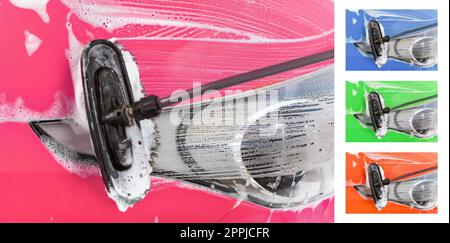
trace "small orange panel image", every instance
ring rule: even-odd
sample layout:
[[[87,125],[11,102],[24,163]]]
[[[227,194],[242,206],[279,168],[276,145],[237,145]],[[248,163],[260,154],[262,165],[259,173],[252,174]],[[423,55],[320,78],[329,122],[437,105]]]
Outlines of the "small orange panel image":
[[[437,197],[437,153],[424,152],[422,153],[407,153],[403,152],[387,153],[364,153],[346,153],[346,213],[350,214],[383,213],[397,213],[424,214],[437,213],[438,208]]]

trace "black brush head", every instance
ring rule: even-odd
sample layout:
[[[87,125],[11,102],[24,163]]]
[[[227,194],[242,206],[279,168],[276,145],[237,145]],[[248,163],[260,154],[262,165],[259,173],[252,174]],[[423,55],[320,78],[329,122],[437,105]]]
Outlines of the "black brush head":
[[[128,203],[133,203],[141,199],[148,192],[150,180],[138,175],[146,173],[145,169],[149,161],[143,161],[142,156],[136,155],[137,151],[143,151],[148,148],[143,148],[141,128],[139,121],[121,118],[128,117],[121,114],[128,111],[123,107],[131,107],[134,102],[132,90],[121,50],[112,42],[105,40],[94,40],[86,46],[81,59],[83,86],[86,113],[89,124],[90,135],[96,158],[99,164],[104,182],[109,192],[113,192]],[[117,118],[110,118],[113,114]]]
[[[383,55],[382,52],[383,54],[384,43],[389,41],[389,36],[384,36],[380,25],[378,21],[374,20],[371,20],[368,24],[368,35],[369,41],[373,56],[375,60]]]
[[[370,92],[367,98],[368,106],[368,108],[370,117],[373,128],[376,131],[384,126],[383,125],[383,121],[385,114],[383,103],[380,96],[377,92]]]
[[[374,163],[373,163],[368,166],[367,171],[368,169],[368,182],[370,187],[371,193],[371,195],[375,203],[376,203],[386,197],[384,190],[383,190],[385,186],[386,182],[384,177],[378,165]]]
[[[111,125],[101,122],[103,116],[112,110],[125,104],[131,105],[133,98],[128,76],[121,52],[116,45],[111,42],[104,40],[95,40],[86,46],[83,53],[82,58],[83,83],[86,111],[91,133],[91,138],[97,158],[99,161],[105,183],[110,184],[109,178],[114,177],[117,171],[128,169],[131,165],[131,161],[126,158],[131,149],[131,145],[125,131],[126,126],[120,125]]]

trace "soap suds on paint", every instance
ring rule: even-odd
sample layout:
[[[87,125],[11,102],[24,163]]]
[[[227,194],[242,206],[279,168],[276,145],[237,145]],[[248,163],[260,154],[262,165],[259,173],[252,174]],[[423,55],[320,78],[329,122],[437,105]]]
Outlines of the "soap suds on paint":
[[[68,21],[78,28],[89,27],[83,29],[86,35],[79,40],[87,41],[91,28],[102,29],[102,34],[93,38],[113,38],[126,49],[131,51],[139,65],[141,82],[147,92],[163,97],[170,96],[172,91],[179,89],[192,89],[192,81],[206,82],[233,75],[272,64],[323,51],[333,48],[334,31],[332,18],[326,19],[319,17],[333,15],[332,4],[323,4],[319,1],[298,0],[291,3],[295,6],[284,4],[276,4],[269,0],[256,1],[250,6],[244,1],[232,1],[228,2],[207,0],[201,4],[191,0],[183,0],[176,2],[154,2],[128,0],[102,1],[91,1],[85,0],[75,1],[63,0],[62,3],[69,8],[72,16]],[[261,87],[317,70],[327,64],[323,62],[272,77],[237,86],[231,89],[247,90],[254,88],[256,83]],[[299,13],[295,8],[308,9],[303,13]],[[242,15],[242,10],[246,10],[246,15]],[[247,65],[239,65],[243,60]],[[205,50],[214,50],[214,54]]]
[[[101,27],[112,33],[115,30],[120,29],[125,26],[137,25],[142,26],[146,25],[155,27],[154,31],[146,32],[132,36],[123,37],[123,39],[132,40],[135,38],[139,40],[145,39],[152,40],[166,40],[170,41],[179,40],[194,40],[247,43],[287,43],[312,41],[323,37],[332,35],[335,32],[333,28],[322,29],[320,26],[314,26],[317,30],[310,34],[299,33],[297,28],[293,29],[275,22],[267,21],[267,25],[272,28],[265,30],[254,26],[254,18],[237,17],[230,13],[230,21],[234,21],[233,28],[226,26],[222,23],[223,13],[218,16],[217,10],[211,6],[207,13],[200,15],[197,13],[198,9],[187,6],[183,8],[172,6],[169,2],[162,7],[157,4],[150,5],[143,3],[127,3],[127,1],[118,1],[113,4],[105,2],[63,0],[62,2],[68,7],[80,18],[84,21],[96,27]],[[283,38],[278,32],[281,29],[297,37]],[[210,21],[215,18],[216,22]],[[208,6],[206,3],[203,7]],[[280,11],[275,9],[274,12]],[[238,11],[234,9],[230,11]],[[116,37],[120,40],[120,36]],[[301,24],[310,23],[306,22]]]
[[[41,139],[42,143],[44,144],[51,153],[54,158],[62,167],[68,171],[77,175],[84,178],[93,175],[100,176],[100,169],[97,164],[95,160],[85,159],[80,158],[78,154],[72,151],[60,144],[54,140],[46,136],[42,136]]]
[[[67,97],[63,94],[59,92],[55,94],[55,100],[48,110],[41,112],[35,111],[27,107],[23,99],[19,97],[12,103],[7,102],[7,98],[5,94],[0,94],[0,123],[5,122],[19,122],[26,123],[31,121],[59,119],[73,109],[73,100]]]
[[[28,30],[26,30],[24,31],[25,37],[25,46],[27,53],[28,56],[32,56],[35,53],[42,43],[42,40],[37,36],[32,33]]]
[[[128,198],[131,194],[135,198],[139,197],[139,200],[144,198],[150,189],[150,175],[152,171],[152,168],[150,164],[152,149],[154,149],[155,139],[155,125],[150,119],[140,121],[140,126],[139,130],[136,126],[127,127],[126,131],[133,145],[132,155],[129,159],[133,160],[133,166],[129,169],[118,173],[118,179],[114,180],[116,189],[109,192],[109,197],[115,201],[119,210],[124,212],[136,202],[136,200],[130,201]],[[137,101],[145,96],[143,90],[139,77],[139,71],[137,65],[134,61],[132,56],[129,52],[122,50],[122,53],[129,79],[132,89],[134,101]],[[125,192],[129,196],[127,197],[123,197]]]
[[[50,0],[10,0],[10,3],[17,7],[25,9],[27,9],[35,11],[40,17],[43,21],[45,23],[49,23],[50,21],[49,14],[48,16],[47,9],[47,4]]]
[[[140,81],[139,75],[139,71],[138,66],[134,60],[132,55],[130,52],[122,50],[122,53],[131,85],[133,93],[134,100],[137,101],[144,97],[145,95],[143,87]],[[155,125],[151,119],[147,119],[145,120],[141,120],[140,122],[143,140],[144,147],[153,148],[155,143]],[[150,156],[150,154],[149,154],[145,156]]]
[[[108,191],[108,196],[115,201],[119,210],[123,212],[133,205],[136,201],[130,201],[126,195],[129,194],[135,199],[144,197],[150,188],[150,174],[152,170],[149,162],[151,156],[151,152],[149,148],[152,148],[154,143],[154,123],[150,120],[140,121],[141,129],[138,130],[134,127],[127,128],[127,132],[130,136],[133,146],[133,166],[128,170],[120,172],[117,178],[113,180],[114,189]],[[76,109],[72,118],[83,127],[88,128],[87,117],[84,106],[85,103],[83,89],[80,66],[80,59],[85,45],[79,41],[73,32],[71,22],[66,23],[69,36],[69,48],[65,54],[71,66],[72,77],[74,85]],[[130,53],[122,50],[122,53],[127,70],[133,93],[134,100],[138,100],[144,96],[143,90],[139,78],[139,70]],[[69,13],[67,19],[71,18]]]
[[[12,103],[8,103],[6,100],[6,95],[0,93],[0,124],[6,122],[10,122],[27,123],[33,121],[63,119],[74,110],[74,103],[73,99],[67,97],[63,94],[59,92],[55,94],[55,100],[48,110],[40,112],[28,108],[22,98],[18,98]],[[80,158],[77,153],[69,150],[51,138],[46,136],[39,137],[42,142],[56,161],[65,169],[71,173],[84,177],[92,175],[100,175],[99,169],[94,160]]]
[[[359,38],[355,38],[351,36],[348,36],[346,39],[346,43],[352,43],[352,44],[361,42],[365,41],[365,37],[362,35],[360,35]],[[368,54],[363,53],[366,55]],[[362,52],[361,50],[360,52]]]
[[[243,199],[236,199],[236,201],[231,210],[233,210],[239,206],[241,204],[242,200]]]
[[[359,16],[359,9],[347,9],[348,12],[352,12],[353,13],[357,16]]]
[[[60,119],[69,119],[73,121],[83,129],[89,131],[85,110],[81,74],[79,64],[82,52],[84,48],[84,44],[79,41],[73,33],[71,24],[67,22],[67,28],[69,36],[69,47],[66,51],[66,56],[69,62],[74,84],[75,96],[75,100],[67,97],[58,91],[55,95],[55,101],[47,111],[35,111],[27,107],[22,98],[17,98],[13,103],[8,102],[6,94],[0,93],[0,123],[5,122],[15,122],[26,123],[32,121],[36,121]],[[149,162],[151,154],[148,148],[152,148],[154,141],[154,135],[155,130],[152,121],[149,120],[141,122],[142,132],[139,133],[139,141],[144,145],[140,146],[147,149],[134,149],[133,154],[134,159],[140,163],[133,169],[132,174],[126,173],[121,177],[120,181],[127,180],[125,177],[135,176],[140,178],[137,183],[130,184],[131,191],[140,191],[145,192],[149,190],[151,168]],[[81,158],[77,153],[70,150],[50,137],[44,136],[40,136],[41,140],[54,158],[61,166],[71,173],[84,177],[92,175],[100,175],[99,167],[94,159]],[[130,53],[124,51],[123,53],[132,86],[134,98],[137,100],[143,97],[144,95],[139,79],[139,72],[137,66]],[[116,199],[121,195],[109,193],[109,196],[115,200],[120,210],[124,211],[132,205],[129,201]],[[32,33],[25,31],[26,39],[32,43],[30,52],[35,51],[38,47]],[[133,144],[138,142],[135,138]],[[135,133],[138,131],[131,131]],[[144,197],[145,193],[141,195]]]
[[[33,121],[49,120],[62,119],[73,111],[74,107],[73,99],[67,97],[61,93],[56,93],[54,103],[45,111],[39,112],[28,108],[22,98],[18,98],[12,103],[7,103],[5,94],[0,94],[0,123],[7,122],[27,123]],[[51,138],[46,136],[40,137],[41,141],[49,151],[55,160],[64,168],[71,173],[77,174],[82,177],[86,177],[92,175],[100,175],[98,167],[95,162],[96,161],[80,158],[77,153],[69,150]]]
[[[270,209],[268,219],[267,217],[266,223],[270,223],[272,217],[273,211],[274,210]]]
[[[276,37],[276,34],[263,35],[260,33],[249,31],[234,30],[234,28],[230,28],[219,27],[212,25],[202,25],[198,27],[206,29],[211,28],[219,32],[224,31],[230,34],[243,34],[242,42],[258,43],[271,42],[287,42],[306,41],[323,37],[328,35],[329,37],[333,33],[333,29],[325,29],[321,32],[310,35],[306,35],[306,37],[292,38],[287,37],[285,38],[282,36]],[[68,51],[67,50],[69,62],[78,64],[79,60],[79,56],[77,57],[81,52],[84,45],[77,41],[73,34],[69,30],[69,35],[72,35],[73,41]],[[123,23],[119,23],[115,25],[112,20],[108,19],[104,19],[105,23],[98,23],[112,30],[118,26],[123,26]],[[223,42],[232,41],[231,39],[221,38],[220,36],[214,37],[203,38],[204,41],[208,39],[213,40],[217,40]],[[159,38],[163,40],[175,40],[169,38],[178,38],[173,36],[172,37],[162,36],[151,36],[148,38]],[[80,71],[77,65],[71,66],[72,74],[79,75]],[[135,97],[139,97],[136,91],[142,92],[142,87],[138,87],[133,85],[133,90],[136,96]],[[190,39],[186,37],[179,38],[185,40],[203,40],[200,37],[195,36]],[[130,58],[132,59],[131,55],[127,56],[126,52],[124,55],[125,59]],[[134,73],[133,68],[131,68],[127,65],[130,73]],[[129,23],[139,24],[140,19],[136,19],[138,20]],[[121,209],[124,210],[129,206],[126,205],[122,205]],[[170,24],[178,24],[177,20],[176,21],[168,22]],[[134,84],[140,84],[139,77],[136,83],[131,82]],[[154,137],[148,136],[143,136],[146,138],[152,138]],[[73,81],[78,80],[76,76]],[[155,130],[148,130],[152,133]],[[187,26],[184,30],[191,27]],[[120,41],[120,37],[116,38]],[[152,143],[152,140],[147,143]],[[162,23],[155,23],[158,25]],[[68,24],[68,29],[70,26]],[[233,31],[228,31],[230,29]],[[180,32],[175,32],[178,34]],[[147,129],[142,129],[146,131]],[[236,207],[239,205],[238,203]]]
[[[71,118],[85,130],[89,130],[89,126],[86,113],[85,112],[85,104],[83,90],[82,80],[80,66],[80,61],[82,52],[84,48],[84,44],[79,41],[75,36],[73,32],[71,23],[67,22],[66,26],[68,33],[69,47],[66,51],[66,57],[69,63],[74,90],[75,102],[75,108]],[[72,14],[68,14],[67,18],[68,20]]]
[[[387,10],[365,10],[366,15],[370,16],[372,18],[382,19],[384,21],[415,21],[413,22],[420,21],[433,21],[437,19],[434,17],[420,17],[413,13],[404,12],[400,14],[393,11]]]

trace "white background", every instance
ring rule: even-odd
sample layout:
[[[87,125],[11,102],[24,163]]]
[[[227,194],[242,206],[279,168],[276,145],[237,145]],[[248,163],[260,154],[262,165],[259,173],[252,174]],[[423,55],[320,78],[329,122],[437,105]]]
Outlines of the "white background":
[[[335,222],[449,222],[449,98],[449,1],[444,0],[335,0],[335,7],[335,127]],[[345,84],[346,80],[358,81],[363,80],[409,80],[438,81],[438,143],[345,143]],[[345,152],[438,152],[438,214],[345,214],[345,189],[346,185],[345,172]],[[345,20],[345,9],[438,9],[438,71],[345,71],[345,45],[346,39]]]

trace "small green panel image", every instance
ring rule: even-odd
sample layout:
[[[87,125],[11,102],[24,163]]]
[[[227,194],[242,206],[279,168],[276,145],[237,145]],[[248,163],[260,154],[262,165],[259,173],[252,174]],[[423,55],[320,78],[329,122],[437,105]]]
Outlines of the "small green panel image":
[[[362,81],[354,82],[346,81],[346,142],[438,142],[437,127],[437,81]],[[373,93],[376,93],[375,97],[380,97],[374,100]]]

